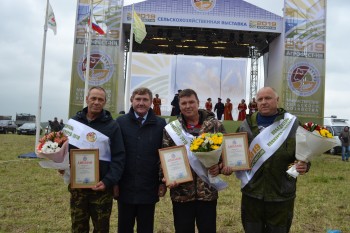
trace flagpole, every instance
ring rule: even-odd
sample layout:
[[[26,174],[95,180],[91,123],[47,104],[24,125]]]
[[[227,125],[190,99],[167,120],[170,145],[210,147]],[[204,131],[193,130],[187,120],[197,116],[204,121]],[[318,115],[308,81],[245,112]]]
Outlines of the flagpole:
[[[84,91],[83,106],[84,108],[87,107],[86,99],[88,92],[89,88],[90,70],[90,62],[91,44],[91,40],[92,34],[91,36],[92,26],[92,17],[93,13],[92,5],[93,7],[92,1],[94,0],[90,0],[90,9],[88,22],[88,36],[87,53],[87,57],[85,69],[85,84]]]
[[[130,100],[130,89],[131,71],[132,56],[133,46],[133,33],[134,15],[134,4],[132,4],[132,16],[130,32],[129,46],[129,50],[127,62],[126,82],[125,89],[125,93],[124,100],[125,110],[127,111],[129,110]]]
[[[48,16],[48,12],[49,0],[47,0],[46,12],[45,15],[44,32],[43,39],[42,52],[41,67],[40,76],[39,89],[38,106],[36,120],[36,131],[35,146],[34,150],[36,153],[37,144],[39,143],[40,131],[41,114],[42,104],[43,81],[44,77],[45,54],[46,50],[46,40],[48,25],[47,26]]]

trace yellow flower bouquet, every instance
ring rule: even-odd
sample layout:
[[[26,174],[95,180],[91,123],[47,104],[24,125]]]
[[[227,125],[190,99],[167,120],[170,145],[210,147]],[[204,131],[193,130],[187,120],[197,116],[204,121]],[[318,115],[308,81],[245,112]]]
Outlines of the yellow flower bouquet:
[[[203,165],[204,167],[209,168],[214,165],[218,164],[222,151],[223,135],[222,133],[204,133],[199,136],[194,138],[191,143],[190,148],[190,150],[198,159]],[[215,183],[215,177],[212,177],[209,173],[208,176],[211,183]]]
[[[309,162],[315,157],[318,156],[332,148],[338,144],[336,140],[332,135],[327,129],[316,124],[311,122],[308,122],[303,125],[298,127],[296,134],[296,159],[300,161]],[[295,178],[300,174],[295,170],[295,165],[294,165],[286,172]]]

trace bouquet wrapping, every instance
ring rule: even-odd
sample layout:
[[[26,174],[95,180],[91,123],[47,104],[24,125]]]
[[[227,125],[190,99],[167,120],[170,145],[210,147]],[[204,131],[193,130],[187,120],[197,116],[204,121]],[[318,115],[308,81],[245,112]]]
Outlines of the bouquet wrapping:
[[[218,164],[222,152],[222,148],[220,147],[221,148],[208,152],[193,152],[193,153],[203,165],[203,166],[207,168],[207,169],[214,165]],[[208,173],[208,176],[210,183],[216,183],[220,180],[222,180],[218,177],[214,177]]]
[[[57,163],[62,163],[65,157],[68,152],[68,140],[67,136],[65,136],[63,132],[59,131],[60,132],[52,132],[49,134],[40,139],[36,154],[40,158],[46,158],[53,161]]]
[[[307,123],[303,127],[299,126],[296,133],[296,159],[300,161],[309,162],[315,157],[320,155],[325,152],[337,145],[337,141],[327,130],[312,123]],[[288,168],[287,173],[295,178],[300,174],[296,170],[295,164],[289,170]],[[311,128],[308,126],[312,126]]]
[[[68,152],[68,142],[65,142],[60,148],[56,150],[51,152],[37,151],[37,156],[40,158],[45,158],[53,161],[57,163],[62,163],[65,157]]]
[[[208,168],[218,163],[219,162],[222,151],[221,145],[220,148],[212,151],[206,152],[193,152],[193,153],[200,161],[206,168]]]
[[[57,132],[52,132],[46,135],[39,140],[39,144],[36,151],[37,157],[42,158],[49,159],[44,161],[40,161],[39,163],[41,167],[59,170],[64,170],[63,177],[65,183],[69,185],[70,179],[70,169],[69,165],[68,146],[68,139],[66,135],[61,131]]]

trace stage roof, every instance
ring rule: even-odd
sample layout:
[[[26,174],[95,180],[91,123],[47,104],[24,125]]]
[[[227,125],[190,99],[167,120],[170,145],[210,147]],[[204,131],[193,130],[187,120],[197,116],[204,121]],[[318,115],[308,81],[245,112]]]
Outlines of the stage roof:
[[[146,26],[147,35],[144,41],[140,44],[133,42],[133,52],[158,53],[174,54],[195,55],[212,56],[235,57],[249,57],[249,47],[253,46],[257,48],[259,52],[263,54],[268,52],[268,44],[281,34],[275,33],[240,31],[236,31],[217,29],[211,29],[179,27]],[[126,38],[130,38],[130,25],[124,29]]]

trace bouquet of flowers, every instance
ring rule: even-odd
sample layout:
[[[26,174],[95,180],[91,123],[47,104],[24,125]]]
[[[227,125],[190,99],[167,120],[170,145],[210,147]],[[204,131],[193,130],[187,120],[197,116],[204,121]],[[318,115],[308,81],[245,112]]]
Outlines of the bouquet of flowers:
[[[303,125],[298,127],[296,134],[296,156],[297,160],[307,162],[311,161],[314,157],[320,155],[325,152],[337,145],[337,141],[327,129],[314,123],[308,122]],[[295,164],[289,169],[288,169],[287,173],[295,178],[300,174],[296,171]]]
[[[193,139],[190,146],[190,150],[206,168],[210,168],[212,166],[216,164],[218,164],[222,151],[223,134],[221,133],[213,133],[215,134],[207,133],[203,133],[203,134]],[[215,183],[215,178],[208,174],[209,179],[211,183]]]
[[[65,157],[65,156],[68,152],[68,139],[66,135],[61,131],[57,132],[52,132],[46,135],[39,140],[39,143],[37,149],[37,156],[40,158],[46,158],[53,161],[57,163],[62,163]]]

